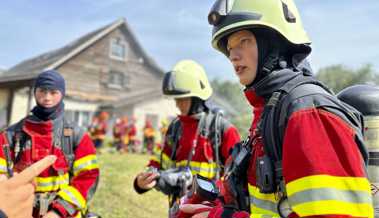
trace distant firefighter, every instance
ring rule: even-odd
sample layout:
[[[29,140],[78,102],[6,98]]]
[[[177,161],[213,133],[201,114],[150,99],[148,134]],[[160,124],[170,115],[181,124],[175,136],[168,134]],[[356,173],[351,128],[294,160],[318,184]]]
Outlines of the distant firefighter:
[[[105,138],[108,126],[107,127],[107,122],[109,118],[109,114],[107,112],[103,111],[95,118],[94,118],[92,123],[90,127],[91,136],[96,148],[97,149],[101,148],[102,145]]]
[[[119,151],[125,150],[124,149],[125,145],[124,140],[124,138],[126,134],[126,127],[125,123],[123,119],[117,118],[113,127],[113,146]]]
[[[144,130],[143,128],[144,138],[144,147],[143,152],[147,151],[150,154],[152,154],[153,149],[155,141],[155,129],[154,129],[150,120],[146,120]]]
[[[137,118],[133,117],[132,118],[128,124],[128,130],[127,134],[128,138],[128,143],[127,143],[129,151],[130,152],[137,152],[138,148],[137,150],[138,142],[136,137],[137,133],[136,123],[136,119]]]

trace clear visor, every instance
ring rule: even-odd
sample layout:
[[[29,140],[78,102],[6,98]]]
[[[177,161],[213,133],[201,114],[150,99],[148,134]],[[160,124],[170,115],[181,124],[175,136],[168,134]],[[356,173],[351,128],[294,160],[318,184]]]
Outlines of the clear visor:
[[[163,79],[163,83],[162,88],[164,96],[165,95],[180,95],[189,94],[190,92],[190,90],[182,89],[177,87],[176,82],[175,75],[173,71],[169,71],[171,72],[166,73]]]

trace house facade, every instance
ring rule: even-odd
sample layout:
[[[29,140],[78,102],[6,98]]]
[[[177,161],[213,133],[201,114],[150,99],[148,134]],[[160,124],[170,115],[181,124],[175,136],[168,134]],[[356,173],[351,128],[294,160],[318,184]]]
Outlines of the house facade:
[[[164,98],[161,92],[161,83],[164,73],[144,51],[131,31],[124,19],[121,19],[85,35],[65,46],[21,62],[0,75],[0,127],[15,123],[27,114],[35,104],[33,97],[33,84],[37,75],[44,70],[53,69],[61,73],[66,81],[66,90],[65,107],[67,119],[74,121],[83,126],[87,126],[90,122],[93,115],[100,110],[109,110],[112,119],[126,115],[135,117],[137,128],[141,129],[148,118],[153,122],[154,127],[158,128],[160,120],[169,117],[173,117],[177,112],[174,101]]]
[[[111,114],[110,127],[116,118],[126,116],[135,118],[139,137],[146,120],[150,120],[155,128],[159,129],[161,120],[174,118],[178,112],[174,100],[165,98],[162,94],[161,87],[164,72],[145,52],[129,27],[125,19],[120,19],[114,22],[89,33],[79,38],[65,46],[45,53],[21,62],[0,74],[0,129],[16,122],[23,118],[34,107],[33,88],[34,81],[39,73],[45,70],[54,69],[61,73],[66,81],[65,115],[68,120],[74,121],[83,126],[88,126],[94,114],[104,110]],[[213,99],[231,115],[236,113],[232,106],[218,96]]]

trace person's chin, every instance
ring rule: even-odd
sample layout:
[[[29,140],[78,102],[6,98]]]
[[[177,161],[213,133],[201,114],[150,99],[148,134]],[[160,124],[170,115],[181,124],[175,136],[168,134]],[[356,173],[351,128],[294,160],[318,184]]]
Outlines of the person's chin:
[[[51,104],[47,104],[45,105],[41,105],[46,108],[51,108],[55,106]]]
[[[241,77],[239,79],[241,85],[242,85],[246,86],[250,84],[249,80],[247,78]]]

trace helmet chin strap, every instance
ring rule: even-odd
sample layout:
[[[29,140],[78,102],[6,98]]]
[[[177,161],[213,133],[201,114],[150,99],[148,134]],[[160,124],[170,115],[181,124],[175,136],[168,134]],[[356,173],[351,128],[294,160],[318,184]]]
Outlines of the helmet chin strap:
[[[255,79],[248,85],[246,86],[247,88],[252,86],[260,81],[269,74],[278,66],[280,59],[278,50],[274,50],[276,51],[270,53],[266,58],[264,62],[264,63],[260,69],[257,69],[257,75]]]
[[[197,114],[206,110],[207,110],[207,108],[205,104],[205,101],[197,97],[191,97],[191,104],[190,109],[188,113],[189,117],[191,115]]]

